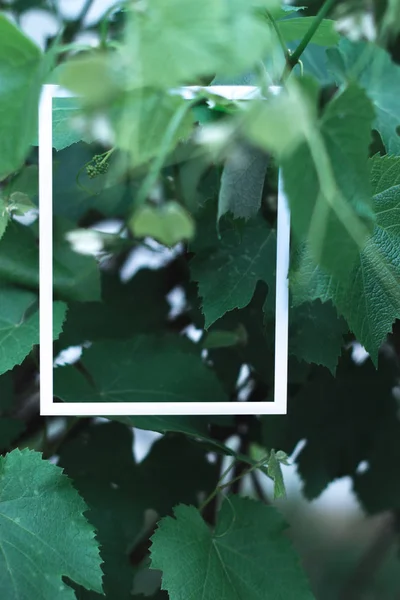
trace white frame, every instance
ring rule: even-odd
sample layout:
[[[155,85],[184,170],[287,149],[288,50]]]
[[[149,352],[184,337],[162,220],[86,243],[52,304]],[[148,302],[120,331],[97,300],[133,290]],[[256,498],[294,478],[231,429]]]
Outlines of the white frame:
[[[281,174],[279,178],[277,236],[276,294],[274,402],[96,402],[92,403],[80,402],[68,402],[54,403],[53,398],[53,260],[53,214],[52,101],[54,97],[64,97],[69,94],[57,85],[43,85],[39,109],[39,225],[40,283],[39,302],[40,324],[40,415],[45,416],[58,416],[177,415],[239,415],[286,414],[287,410],[288,327],[288,280],[290,233],[290,213],[284,192]],[[207,90],[230,99],[242,100],[259,96],[259,90],[252,86],[211,86]],[[186,97],[191,97],[194,88],[184,88],[181,92]]]

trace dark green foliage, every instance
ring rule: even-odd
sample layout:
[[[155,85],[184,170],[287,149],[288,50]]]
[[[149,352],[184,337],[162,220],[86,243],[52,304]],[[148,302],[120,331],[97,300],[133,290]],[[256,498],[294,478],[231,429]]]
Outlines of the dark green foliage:
[[[376,40],[371,42],[371,9],[354,0],[324,3],[323,18],[314,18],[319,0],[300,8],[270,0],[151,0],[120,3],[92,24],[92,2],[84,2],[80,16],[64,22],[58,39],[46,38],[43,52],[3,13],[0,18],[0,596],[4,600],[368,600],[395,600],[400,587],[397,548],[400,501],[400,430],[398,404],[400,372],[400,92],[397,0],[384,3],[376,13]],[[149,402],[165,402],[223,402],[234,408],[247,402],[274,402],[275,285],[278,175],[280,171],[291,212],[288,414],[284,415],[160,415],[52,418],[39,416],[39,395],[48,385],[39,375],[39,234],[37,106],[41,84],[56,81],[78,95],[53,101],[53,276],[54,402]],[[386,545],[365,535],[354,535],[345,553],[335,540],[327,553],[301,510],[304,499],[317,502],[331,484],[347,477],[363,512],[391,520]],[[263,97],[232,100],[203,87],[210,84],[257,85]],[[60,19],[57,2],[0,2],[23,25],[27,11],[38,7]],[[351,41],[338,34],[335,21],[352,18]],[[86,48],[76,41],[89,32],[100,36],[100,47]],[[302,502],[296,499],[290,477],[298,469]],[[64,351],[79,346],[79,357],[72,365]],[[353,359],[359,343],[367,350],[362,363]],[[196,86],[183,95],[179,86]]]

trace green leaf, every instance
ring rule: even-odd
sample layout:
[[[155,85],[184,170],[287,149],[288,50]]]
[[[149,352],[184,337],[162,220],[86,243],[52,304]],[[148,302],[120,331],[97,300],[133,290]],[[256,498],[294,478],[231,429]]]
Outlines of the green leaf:
[[[81,140],[82,138],[82,133],[78,131],[71,120],[79,115],[78,111],[80,104],[76,98],[53,98],[53,147],[58,151],[63,149]]]
[[[386,39],[393,40],[400,31],[400,0],[388,0],[386,9],[381,26],[382,32]]]
[[[145,525],[145,510],[151,509],[162,515],[169,513],[177,502],[196,502],[198,493],[210,493],[215,486],[218,478],[218,468],[207,461],[205,448],[188,440],[183,436],[164,437],[154,443],[145,459],[138,465],[132,455],[133,435],[132,428],[111,422],[90,426],[63,445],[60,451],[60,464],[71,478],[90,508],[89,518],[96,528],[98,540],[101,546],[101,555],[104,561],[104,591],[108,600],[130,600],[134,573],[130,557]],[[96,595],[79,590],[78,598],[101,598]]]
[[[16,191],[27,196],[32,200],[38,196],[38,165],[27,165],[22,168],[6,185],[4,191],[4,195],[7,197],[11,197]]]
[[[305,34],[309,29],[315,17],[311,16],[312,17],[295,17],[277,21],[277,25],[285,41],[289,42],[302,39]],[[320,24],[312,39],[312,43],[324,46],[332,46],[337,44],[340,40],[340,36],[335,28],[335,21],[327,19],[324,19]]]
[[[208,419],[203,417],[183,416],[131,416],[125,416],[121,417],[112,417],[113,420],[141,429],[153,431],[162,433],[173,432],[183,433],[190,436],[195,436],[201,438],[208,437]]]
[[[135,53],[136,60],[131,71],[130,78],[133,84],[139,87],[157,87],[169,88],[175,85],[188,83],[217,72],[227,75],[240,74],[265,55],[271,43],[271,33],[265,22],[258,16],[255,9],[260,8],[273,8],[278,3],[273,0],[252,0],[248,2],[233,0],[226,2],[219,0],[206,0],[200,4],[194,0],[173,0],[167,4],[161,0],[157,0],[152,3],[151,10],[132,10],[127,31],[128,50]]]
[[[20,170],[4,187],[0,204],[2,205],[3,217],[6,216],[7,220],[14,214],[20,216],[37,207],[38,185],[38,167],[35,165],[29,165]]]
[[[268,457],[268,473],[274,482],[274,497],[275,499],[287,496],[280,462],[275,452],[272,448]]]
[[[54,220],[54,292],[60,298],[70,300],[91,301],[100,299],[100,279],[98,266],[94,258],[78,254],[72,251],[65,239],[65,234],[70,228],[66,222]],[[0,243],[0,278],[4,281],[32,288],[39,287],[39,264],[37,239],[35,234],[34,227],[27,227],[13,221],[8,227]]]
[[[129,226],[135,236],[140,238],[149,237],[153,238],[166,246],[171,247],[182,241],[191,240],[195,233],[195,224],[190,214],[176,201],[169,201],[159,206],[154,206],[146,205],[137,209],[129,221]]]
[[[100,283],[100,275],[97,262],[93,257],[88,256],[84,256],[73,251],[65,238],[66,233],[70,230],[70,224],[61,220],[54,220],[53,224],[54,238],[54,290],[57,295],[68,300],[87,301],[92,301],[99,300],[101,296]]]
[[[53,110],[52,114],[53,120],[53,137],[52,139],[53,147],[58,151],[68,147],[80,141],[87,136],[77,126],[76,120],[81,116],[84,117],[80,111],[81,105],[79,100],[72,97],[59,98],[53,97]],[[38,138],[37,134],[32,145],[38,146]]]
[[[25,429],[25,424],[22,420],[13,418],[12,417],[2,416],[0,419],[0,451],[3,452],[7,451],[12,443],[15,442],[24,431]]]
[[[368,469],[363,472],[358,472],[353,476],[354,486],[354,492],[365,510],[370,516],[390,510],[397,510],[400,505],[400,488],[397,473],[399,457],[399,447],[400,429],[396,412],[396,406],[385,420],[375,423],[375,436],[368,455]]]
[[[347,279],[352,266],[356,260],[359,249],[363,247],[373,227],[373,215],[371,207],[371,188],[369,180],[368,151],[370,142],[373,113],[370,101],[363,91],[352,83],[335,96],[328,105],[318,123],[305,133],[307,140],[290,155],[282,157],[283,179],[291,210],[291,219],[293,230],[299,240],[307,240],[311,252],[316,262],[340,278]],[[351,136],[347,135],[349,130],[353,132]]]
[[[382,48],[375,44],[364,42],[353,43],[343,38],[338,49],[328,50],[327,54],[337,81],[357,81],[358,85],[364,88],[373,104],[376,117],[374,126],[378,131],[389,154],[400,154],[400,137],[397,132],[400,122],[400,110],[398,100],[400,93],[400,66],[394,63],[388,53]]]
[[[170,289],[167,270],[161,269],[156,270],[140,269],[132,279],[127,282],[122,282],[119,274],[106,271],[102,271],[101,276],[102,302],[69,302],[67,316],[59,342],[60,348],[91,342],[109,339],[127,339],[138,333],[145,333],[156,332],[165,326],[170,308],[166,296]]]
[[[134,572],[129,557],[129,549],[142,530],[144,517],[145,504],[143,500],[143,487],[138,485],[138,471],[132,453],[133,439],[132,432],[125,426],[115,423],[107,423],[90,427],[61,446],[59,464],[71,479],[89,507],[88,517],[96,529],[104,571],[104,592],[107,599],[129,600],[132,586]],[[83,600],[103,597],[80,589],[77,595]]]
[[[115,102],[123,92],[126,79],[122,66],[120,52],[114,50],[111,54],[100,50],[75,56],[59,65],[55,71],[57,84],[75,93],[79,98],[81,106],[103,108]]]
[[[0,451],[4,452],[11,447],[10,446],[21,434],[25,429],[25,423],[21,420],[7,415],[13,412],[15,399],[14,388],[14,384],[10,372],[9,372],[0,376],[0,410],[1,414],[0,419]]]
[[[361,461],[368,461],[370,455],[374,454],[376,437],[384,436],[390,420],[396,420],[396,403],[392,391],[397,376],[389,362],[382,360],[377,371],[369,359],[359,366],[351,358],[351,353],[347,352],[340,362],[335,377],[325,368],[318,368],[298,393],[289,399],[287,416],[273,415],[263,417],[263,446],[268,447],[280,448],[290,455],[301,440],[306,440],[306,444],[296,458],[297,470],[304,483],[304,495],[310,500],[317,498],[331,481],[347,476],[353,477]]]
[[[242,130],[250,142],[267,152],[272,152],[280,156],[291,154],[304,139],[304,127],[305,119],[309,118],[308,111],[312,110],[312,104],[307,95],[302,93],[301,88],[290,90],[282,90],[277,94],[271,94],[266,99],[253,101],[243,106],[243,119]]]
[[[289,352],[301,360],[325,366],[334,374],[343,344],[343,335],[347,332],[348,328],[344,319],[338,316],[337,312],[331,302],[322,303],[319,299],[314,302],[304,303],[291,309],[290,319],[292,323],[289,338]]]
[[[37,127],[37,110],[43,75],[43,67],[42,54],[39,48],[2,14],[0,14],[0,79],[2,83],[0,93],[0,127],[1,131],[0,152],[0,180],[19,168],[22,164],[28,152],[29,146]]]
[[[168,596],[164,591],[160,590],[156,594],[151,596],[152,597],[141,595],[136,595],[132,597],[132,600],[168,600]]]
[[[27,194],[20,192],[13,192],[10,196],[8,200],[8,211],[18,216],[22,216],[32,209],[36,208],[35,206]]]
[[[111,115],[111,121],[114,128],[118,147],[128,153],[132,166],[135,168],[147,162],[162,152],[168,153],[173,150],[179,141],[187,139],[193,128],[193,117],[189,110],[188,101],[178,95],[166,94],[158,90],[140,90],[124,95],[120,101],[114,105]],[[166,137],[172,124],[174,128],[169,140]]]
[[[203,343],[203,348],[207,349],[220,348],[232,347],[237,345],[246,344],[247,340],[247,334],[246,329],[240,324],[235,330],[213,330],[208,332]]]
[[[15,450],[4,457],[0,457],[0,520],[1,524],[0,543],[2,550],[0,558],[1,581],[0,588],[2,597],[12,600],[26,599],[35,600],[52,600],[63,597],[67,600],[75,600],[74,591],[64,583],[62,578],[67,577],[89,589],[102,592],[99,549],[94,530],[83,515],[88,508],[73,487],[71,482],[58,467],[42,460],[41,455],[36,452]]]
[[[35,345],[39,343],[39,315],[37,310],[33,311],[37,302],[36,294],[21,289],[4,287],[0,289],[0,305],[1,309],[0,320],[0,375],[22,362]],[[53,334],[54,340],[58,337],[62,329],[62,324],[65,318],[66,306],[63,302],[54,302],[53,321]]]
[[[292,274],[291,283],[295,304],[320,298],[322,302],[331,299],[339,312],[346,320],[351,330],[370,354],[373,361],[377,364],[378,352],[381,344],[391,330],[394,320],[400,316],[400,256],[392,249],[398,247],[400,238],[400,220],[398,216],[400,197],[400,187],[397,183],[400,171],[400,159],[376,156],[370,161],[374,188],[380,191],[374,195],[374,211],[377,218],[373,234],[359,255],[353,270],[347,281],[339,282],[317,267],[307,251],[300,260],[300,268]]]
[[[92,378],[93,385],[74,367],[58,367],[54,373],[55,395],[67,402],[99,402],[103,401],[150,402],[161,402],[176,401],[180,402],[203,401],[228,401],[215,375],[202,361],[195,346],[182,338],[171,336],[153,336],[139,335],[125,342],[99,342],[84,352],[81,362]]]
[[[255,216],[260,209],[264,184],[268,163],[268,155],[264,152],[247,144],[243,143],[234,147],[225,163],[221,180],[221,185],[219,193],[218,210],[218,220],[227,212],[231,212],[234,217],[248,219]]]
[[[0,197],[0,241],[2,237],[3,236],[9,221],[9,212],[8,212],[6,204],[3,197]]]
[[[105,177],[100,177],[94,180],[90,180],[84,170],[80,173],[79,181],[83,187],[78,186],[76,179],[78,173],[86,163],[93,158],[94,152],[92,147],[84,143],[77,143],[57,153],[54,163],[53,186],[54,214],[72,221],[79,221],[87,212],[91,210],[106,216],[116,217],[121,216],[125,218],[127,210],[132,203],[138,186],[137,182],[130,180],[126,182],[112,182],[110,173]]]
[[[243,598],[254,600],[267,597],[303,600],[311,600],[313,596],[290,543],[285,534],[285,523],[276,509],[246,498],[231,496],[222,503],[214,533],[210,531],[197,510],[191,506],[179,505],[174,510],[174,518],[166,517],[159,522],[158,528],[152,538],[151,554],[152,568],[162,570],[162,589],[167,590],[171,600],[201,600]],[[181,562],[176,561],[177,554],[181,557]]]
[[[241,235],[232,225],[221,231],[221,240],[217,238],[210,222],[203,229],[199,229],[198,236],[191,247],[196,253],[190,264],[191,275],[193,280],[198,282],[199,294],[202,299],[202,308],[205,318],[205,327],[208,328],[227,312],[237,308],[242,308],[248,305],[253,296],[257,282],[262,279],[270,286],[274,286],[276,243],[275,231],[270,228],[266,222],[260,218],[247,222]]]
[[[327,66],[327,49],[312,43],[310,43],[305,50],[301,57],[301,62],[302,60],[304,74],[311,75],[318,81],[321,86],[327,86],[334,83],[334,78]],[[289,44],[289,48],[293,51],[296,45]],[[299,67],[295,70],[299,72]]]

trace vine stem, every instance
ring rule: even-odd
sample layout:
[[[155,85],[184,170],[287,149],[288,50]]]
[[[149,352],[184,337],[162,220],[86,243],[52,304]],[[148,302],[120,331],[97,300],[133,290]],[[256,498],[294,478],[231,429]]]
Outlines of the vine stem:
[[[94,2],[94,0],[86,0],[86,1],[77,20],[80,26],[82,25]]]
[[[135,202],[135,209],[143,204],[152,190],[158,178],[169,152],[171,148],[171,144],[178,129],[189,111],[198,99],[194,97],[194,99],[181,105],[174,114],[167,127],[161,143],[159,151],[152,164],[147,175],[138,192]]]
[[[293,69],[298,63],[300,58],[315,34],[323,20],[331,10],[337,0],[325,0],[324,4],[323,4],[297,47],[293,52],[288,54],[285,70],[281,78],[282,82],[288,77]]]
[[[266,14],[269,21],[276,34],[284,55],[285,57],[286,62],[290,60],[290,54],[278,25],[272,14],[271,14],[269,10],[266,10]]]
[[[222,483],[227,474],[233,469],[236,464],[237,460],[235,458],[229,466],[223,473],[218,481],[216,486],[212,492],[200,506],[199,509],[200,514],[204,509],[215,496],[221,491],[225,488],[231,486],[234,482],[238,481],[247,475],[251,473],[257,469],[263,466],[268,460],[268,455],[267,455],[237,476],[228,482]]]
[[[108,43],[109,21],[110,17],[116,12],[120,10],[127,4],[127,0],[120,0],[120,1],[108,8],[100,19],[100,23],[99,27],[100,31],[100,47],[104,49],[107,48]]]

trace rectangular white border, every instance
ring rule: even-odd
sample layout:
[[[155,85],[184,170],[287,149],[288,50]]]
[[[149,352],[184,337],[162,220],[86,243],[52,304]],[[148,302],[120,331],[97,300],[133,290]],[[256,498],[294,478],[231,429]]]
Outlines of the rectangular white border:
[[[44,84],[39,109],[39,222],[40,284],[39,301],[40,323],[40,416],[80,416],[195,415],[240,415],[287,414],[288,320],[288,280],[290,233],[290,215],[287,201],[284,193],[281,173],[279,177],[277,236],[275,344],[274,402],[103,402],[88,403],[84,402],[53,403],[53,207],[52,97],[65,97],[65,92],[58,86]],[[259,96],[257,88],[250,86],[210,86],[208,90],[219,95],[236,100]],[[190,97],[192,88],[185,88]]]

